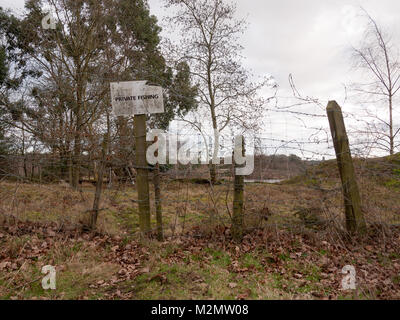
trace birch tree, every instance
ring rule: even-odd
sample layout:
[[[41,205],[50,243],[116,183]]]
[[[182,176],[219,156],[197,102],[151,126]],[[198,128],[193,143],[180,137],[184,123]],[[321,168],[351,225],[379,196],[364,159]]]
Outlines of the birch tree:
[[[374,121],[367,123],[367,134],[373,137],[376,148],[390,153],[392,156],[400,145],[395,143],[400,131],[400,127],[395,125],[395,114],[397,99],[400,89],[400,64],[399,49],[389,34],[384,31],[374,18],[373,18],[364,10],[368,23],[362,42],[358,47],[353,48],[353,59],[356,69],[360,71],[366,80],[361,83],[354,84],[354,90],[367,98],[367,103],[379,106],[376,110],[382,109],[383,112],[378,111],[373,113],[367,110],[368,116],[373,118]]]
[[[175,14],[168,19],[171,26],[181,28],[181,41],[172,47],[178,61],[187,61],[189,65],[199,92],[200,107],[206,110],[210,131],[214,130],[214,146],[219,146],[219,135],[229,127],[241,128],[241,130],[255,130],[259,127],[263,114],[263,107],[266,101],[258,95],[259,91],[268,84],[271,79],[267,77],[260,82],[256,83],[251,82],[251,75],[242,65],[242,59],[241,52],[243,48],[239,43],[239,39],[246,29],[247,25],[245,20],[239,20],[235,18],[236,9],[235,5],[222,0],[166,0],[166,5],[175,9]],[[210,166],[210,176],[213,185],[217,180],[216,166],[213,162]],[[195,126],[197,128],[208,128],[206,124],[202,123]],[[218,158],[217,150],[214,150],[213,158]]]

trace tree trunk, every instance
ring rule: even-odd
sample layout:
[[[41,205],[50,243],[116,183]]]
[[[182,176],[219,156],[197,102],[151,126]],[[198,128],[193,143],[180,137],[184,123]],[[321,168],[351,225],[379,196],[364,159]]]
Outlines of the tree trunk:
[[[208,91],[210,99],[210,106],[211,118],[213,126],[214,134],[214,149],[212,153],[213,156],[209,165],[210,175],[210,180],[212,185],[215,185],[218,179],[217,174],[217,168],[213,161],[214,157],[216,153],[215,149],[219,142],[217,141],[219,137],[217,136],[218,128],[217,118],[215,108],[215,92],[212,86],[212,73],[211,69],[212,63],[212,50],[210,46],[208,48],[209,52],[208,54],[207,77]],[[218,156],[218,149],[217,154]]]
[[[390,141],[390,155],[394,155],[394,141],[393,124],[393,98],[391,94],[389,97],[389,103],[390,121],[389,125],[390,129],[390,137],[389,135]]]
[[[80,174],[81,156],[81,139],[78,127],[78,124],[77,126],[77,131],[75,135],[74,143],[73,160],[72,158],[73,163],[72,172],[72,186],[75,190],[79,189]]]
[[[210,180],[212,185],[215,185],[217,182],[217,170],[216,165],[211,163],[209,166],[210,176]]]
[[[209,163],[210,178],[211,184],[214,185],[217,183],[218,179],[217,165],[213,163],[214,157],[218,157],[218,149],[216,149],[219,145],[219,137],[217,133],[218,131],[218,127],[214,108],[212,106],[211,108],[211,112],[213,125],[214,135],[214,147],[212,151],[212,157],[210,165]]]
[[[70,153],[68,157],[68,180],[70,185],[72,186],[73,174],[73,167],[72,154]]]
[[[153,174],[153,178],[155,197],[156,214],[157,232],[157,240],[159,241],[163,241],[163,233],[162,212],[161,196],[160,175],[160,167],[159,163],[157,163],[154,168]],[[155,143],[157,143],[159,137],[155,137],[154,142]],[[154,156],[158,157],[158,150]]]
[[[76,107],[75,112],[76,122],[74,138],[73,161],[73,169],[72,186],[75,190],[79,190],[80,173],[82,148],[81,143],[81,132],[83,119],[82,118],[83,101],[84,91],[83,81],[81,73],[81,69],[78,62],[75,62],[76,65],[78,65],[76,72],[78,77],[77,82]]]
[[[155,166],[153,173],[154,175],[154,187],[155,197],[156,213],[157,233],[157,237],[158,241],[163,241],[163,232],[162,211],[161,197],[160,176],[160,172],[159,165],[158,162]]]
[[[243,219],[244,197],[244,176],[240,174],[240,176],[236,174],[236,168],[243,167],[237,165],[234,158],[234,197],[233,206],[232,229],[232,233],[233,239],[237,242],[241,242],[243,238],[243,232],[244,234],[243,225]],[[245,156],[245,151],[244,138],[242,144],[242,155]]]
[[[99,210],[101,196],[103,184],[103,179],[106,166],[106,156],[108,145],[108,138],[107,134],[105,134],[103,139],[102,148],[102,154],[97,176],[97,181],[96,186],[95,197],[93,205],[93,209],[90,221],[90,229],[93,230],[96,228],[97,221]]]
[[[23,164],[24,178],[26,179],[28,177],[27,168],[26,160],[25,149],[25,131],[23,126],[22,133],[22,148]]]

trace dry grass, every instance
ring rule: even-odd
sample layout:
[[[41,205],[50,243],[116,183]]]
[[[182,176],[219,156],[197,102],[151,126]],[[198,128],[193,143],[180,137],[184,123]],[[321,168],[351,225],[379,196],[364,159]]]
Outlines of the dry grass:
[[[281,227],[296,227],[305,223],[304,218],[298,214],[302,211],[311,211],[317,221],[321,221],[340,230],[344,229],[343,204],[340,181],[336,176],[322,181],[315,178],[303,179],[299,183],[278,185],[266,184],[246,184],[245,193],[245,224],[248,230],[260,228],[270,225]],[[94,186],[84,185],[81,193],[59,185],[39,185],[2,182],[0,186],[0,214],[24,221],[56,222],[60,225],[79,225],[86,221],[92,207],[94,195]],[[212,231],[218,225],[229,226],[232,209],[233,196],[231,183],[215,186],[195,184],[190,182],[165,180],[162,186],[162,201],[165,233],[170,236],[182,234],[194,226],[200,226]],[[127,186],[116,189],[105,189],[102,196],[101,210],[98,222],[98,230],[109,234],[128,235],[138,231],[138,214],[136,190],[134,186]],[[364,213],[368,222],[372,224],[400,224],[400,191],[378,183],[361,175],[359,182],[362,198]],[[154,201],[152,201],[152,222],[155,227]]]
[[[50,240],[33,232],[24,234],[6,235],[0,233],[0,242],[5,251],[3,258],[16,264],[0,270],[0,297],[7,298],[91,299],[106,298],[163,299],[234,299],[242,296],[255,299],[312,298],[311,293],[318,289],[319,271],[303,261],[300,265],[285,257],[292,254],[285,251],[281,231],[311,239],[318,233],[318,238],[339,245],[344,233],[343,203],[340,180],[334,172],[325,169],[287,184],[276,185],[266,184],[245,184],[245,226],[251,235],[263,230],[274,235],[274,242],[283,249],[277,253],[291,274],[298,274],[299,268],[310,278],[311,284],[299,289],[293,281],[275,270],[269,273],[264,270],[267,252],[241,254],[235,258],[242,267],[250,266],[251,272],[244,274],[232,272],[233,254],[223,248],[203,247],[198,254],[174,241],[179,241],[190,230],[192,237],[214,239],[215,233],[229,237],[230,216],[232,212],[232,186],[231,182],[213,187],[185,181],[164,180],[162,187],[164,228],[168,241],[161,244],[150,241],[146,245],[149,257],[140,263],[149,270],[132,280],[125,280],[122,284],[104,283],[104,279],[114,279],[121,269],[121,263],[108,258],[112,245],[104,246],[90,239],[82,239],[80,235]],[[0,226],[12,225],[17,221],[38,222],[44,227],[55,226],[56,230],[77,230],[87,218],[92,207],[94,192],[93,185],[84,185],[81,193],[60,185],[42,185],[2,182],[0,186]],[[116,189],[105,189],[102,196],[98,227],[98,233],[118,238],[118,245],[136,241],[139,228],[136,188],[132,186],[122,186]],[[391,225],[400,223],[400,190],[387,183],[365,174],[360,174],[359,182],[362,198],[364,213],[369,224],[375,227],[380,239],[390,236]],[[31,281],[41,277],[40,268],[47,264],[57,265],[59,289],[55,292],[43,292],[39,283]],[[390,257],[373,256],[370,260],[398,264],[398,256]],[[39,248],[40,254],[36,257],[22,258],[26,248]],[[152,226],[155,227],[154,201],[152,201]],[[271,243],[268,235],[264,243]]]

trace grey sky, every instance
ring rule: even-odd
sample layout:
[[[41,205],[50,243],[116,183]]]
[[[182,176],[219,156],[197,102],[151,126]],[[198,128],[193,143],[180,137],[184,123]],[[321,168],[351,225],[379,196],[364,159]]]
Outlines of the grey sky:
[[[280,94],[285,95],[289,93],[288,75],[292,73],[298,88],[302,93],[321,99],[324,103],[331,99],[335,99],[340,103],[344,103],[344,92],[343,85],[347,84],[356,79],[350,68],[349,50],[352,44],[356,45],[360,41],[362,34],[362,27],[365,22],[359,15],[359,7],[363,6],[374,18],[393,34],[397,34],[400,26],[400,1],[392,0],[366,0],[362,1],[350,0],[331,0],[327,1],[315,0],[281,0],[277,1],[267,0],[237,0],[238,12],[238,17],[247,17],[250,26],[242,40],[244,48],[245,66],[252,70],[254,74],[261,76],[270,74],[274,76],[281,88]],[[296,119],[286,115],[281,117],[272,116],[269,120],[269,128],[265,131],[272,135],[277,133],[283,138],[294,136],[305,135]],[[162,4],[164,0],[149,0],[151,12],[159,18],[161,25],[163,15],[167,14]],[[0,6],[20,10],[23,6],[23,0],[0,0]],[[354,107],[349,103],[343,105],[344,110],[349,110]]]
[[[293,74],[298,85],[309,94],[319,96],[333,95],[338,91],[342,91],[342,83],[346,82],[349,69],[348,50],[351,44],[357,44],[362,34],[362,26],[363,20],[358,16],[361,5],[379,21],[391,30],[398,30],[400,26],[399,14],[400,10],[400,2],[393,0],[380,1],[376,0],[363,1],[341,0],[322,1],[318,0],[282,0],[278,1],[264,0],[237,0],[238,12],[238,17],[248,17],[249,27],[243,39],[245,62],[256,74],[261,75],[271,73],[281,86],[285,86],[289,73]],[[150,0],[149,2],[153,13],[159,17],[165,14],[162,4],[163,0]]]
[[[346,51],[352,43],[356,44],[360,37],[360,25],[362,21],[357,15],[358,9],[361,5],[388,28],[392,30],[399,30],[400,24],[399,14],[400,10],[400,2],[395,0],[365,0],[361,1],[351,0],[331,0],[327,1],[315,0],[282,0],[278,1],[264,0],[237,0],[238,16],[247,17],[250,25],[243,39],[245,63],[256,75],[272,74],[277,80],[281,87],[285,87],[289,73],[293,74],[298,85],[303,91],[309,94],[321,97],[334,95],[342,90],[341,84],[349,80],[348,74],[349,68],[348,56]],[[162,4],[164,0],[149,0],[151,11],[160,19],[166,14]],[[0,0],[0,6],[19,10],[23,8],[24,0]]]
[[[270,74],[274,76],[280,87],[279,96],[290,96],[291,92],[288,80],[289,73],[293,75],[297,88],[302,94],[320,99],[324,105],[330,100],[337,100],[346,112],[356,110],[357,106],[346,100],[344,86],[358,79],[351,68],[350,53],[352,45],[357,45],[362,38],[366,20],[360,15],[360,6],[365,9],[389,32],[398,38],[400,5],[400,1],[388,0],[383,1],[375,0],[360,1],[354,0],[331,0],[327,1],[315,0],[282,0],[278,1],[266,0],[237,0],[238,18],[247,17],[249,27],[242,40],[244,48],[245,64],[255,74],[261,76]],[[326,118],[307,118],[299,119],[288,114],[275,114],[271,113],[266,120],[265,136],[287,141],[292,139],[304,141],[319,127],[329,128]],[[150,0],[149,2],[153,13],[160,18],[166,14],[162,6],[163,0]],[[296,109],[305,112],[324,114],[324,111],[316,107],[307,107],[306,110]],[[305,145],[300,148],[317,150],[321,145]],[[349,129],[357,123],[348,119]],[[295,149],[288,152],[298,153]]]

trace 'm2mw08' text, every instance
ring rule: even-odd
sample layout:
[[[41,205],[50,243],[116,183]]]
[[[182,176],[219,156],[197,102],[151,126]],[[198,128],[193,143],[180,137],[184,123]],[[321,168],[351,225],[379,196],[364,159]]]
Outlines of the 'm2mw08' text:
[[[248,305],[200,305],[202,306],[196,305],[196,310],[195,308],[196,315],[248,315],[249,311]]]

